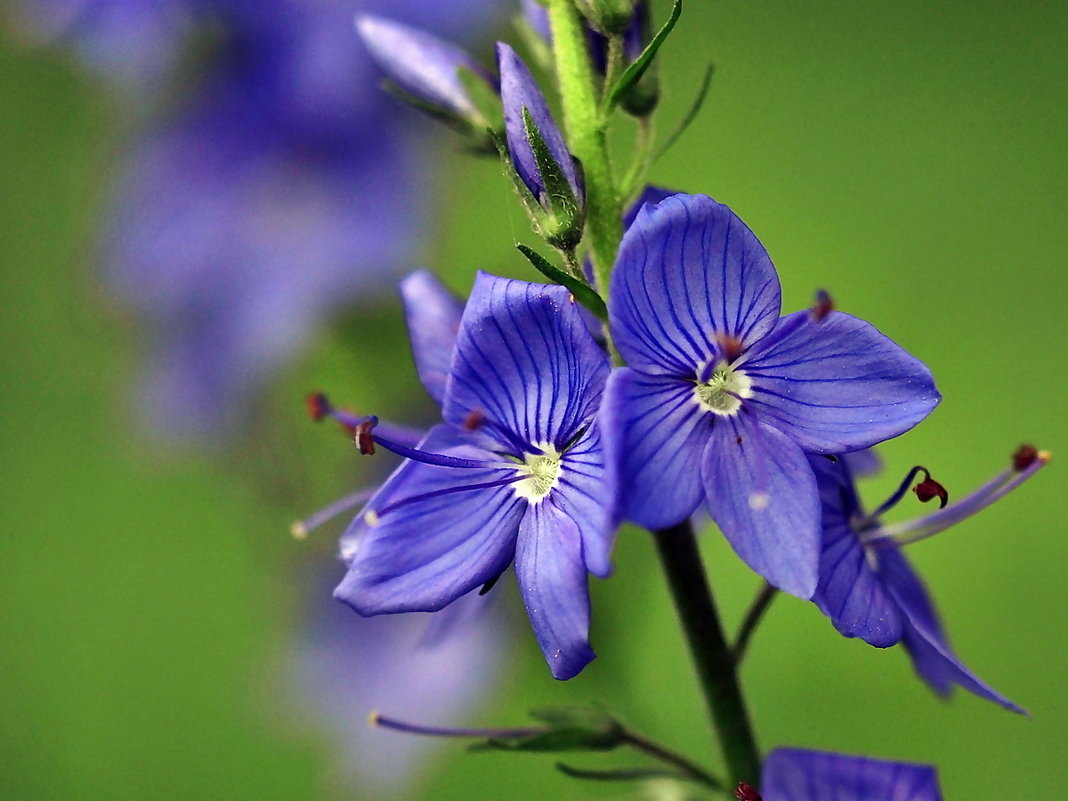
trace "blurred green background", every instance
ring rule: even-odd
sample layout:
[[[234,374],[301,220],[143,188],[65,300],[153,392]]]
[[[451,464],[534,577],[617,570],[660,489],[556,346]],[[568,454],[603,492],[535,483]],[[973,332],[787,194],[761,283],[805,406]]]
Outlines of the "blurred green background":
[[[298,581],[309,562],[333,550],[333,531],[301,544],[287,537],[288,522],[354,485],[363,467],[342,440],[305,423],[300,398],[318,387],[361,408],[397,410],[414,421],[430,410],[414,382],[397,303],[356,312],[325,330],[265,394],[250,434],[213,454],[172,453],[150,443],[131,421],[127,391],[137,375],[139,330],[106,302],[92,258],[107,185],[121,148],[121,108],[61,53],[29,50],[6,37],[0,43],[0,327],[2,334],[0,609],[0,799],[335,799],[362,795],[324,779],[336,754],[326,735],[294,719],[283,678],[288,647],[312,604],[331,604],[328,582],[310,591]],[[888,471],[864,490],[877,503],[910,465],[922,461],[957,495],[1001,469],[1017,443],[1063,450],[1068,336],[1063,325],[1068,135],[1068,6],[1053,2],[691,2],[663,57],[664,131],[685,112],[705,62],[718,65],[709,101],[694,128],[653,169],[655,182],[725,200],[758,233],[780,268],[787,310],[804,307],[817,287],[829,288],[841,308],[870,320],[932,366],[946,400],[927,423],[883,449]],[[960,692],[943,704],[914,679],[904,654],[841,639],[813,606],[787,597],[774,604],[743,671],[762,746],[792,744],[939,764],[946,798],[1052,800],[1065,798],[1068,695],[1063,467],[1054,465],[997,508],[910,552],[934,591],[958,652],[979,674],[1033,713],[1021,718]],[[497,692],[476,715],[476,722],[522,723],[526,708],[569,700],[604,699],[633,725],[714,766],[718,759],[648,537],[628,529],[620,537],[615,578],[594,586],[594,642],[601,657],[576,680],[562,685],[551,680],[528,631],[519,629]],[[423,261],[465,291],[476,267],[532,279],[510,244],[532,238],[494,163],[470,161],[441,133],[440,214],[427,238]],[[416,787],[427,799],[610,797],[633,789],[578,784],[553,772],[550,757],[464,754],[460,745],[445,744]],[[733,627],[758,585],[717,534],[703,542],[725,615]],[[623,763],[622,755],[571,759],[589,767]]]

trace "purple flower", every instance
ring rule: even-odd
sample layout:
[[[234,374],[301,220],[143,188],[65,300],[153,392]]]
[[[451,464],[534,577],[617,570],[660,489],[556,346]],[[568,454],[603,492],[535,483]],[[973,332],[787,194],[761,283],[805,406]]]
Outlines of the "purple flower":
[[[845,459],[834,463],[824,457],[810,457],[821,495],[823,534],[819,587],[812,599],[843,636],[858,637],[875,646],[888,647],[902,641],[919,676],[939,695],[947,695],[955,684],[1014,711],[1024,711],[979,679],[952,651],[925,586],[906,559],[899,545],[938,533],[972,515],[1020,485],[1044,466],[1049,456],[1025,447],[1019,451],[1012,465],[968,497],[918,520],[886,526],[878,519],[905,495],[919,468],[912,470],[896,493],[870,515],[865,513],[857,496],[851,470]],[[929,476],[915,489],[922,500],[927,488],[941,489]]]
[[[485,118],[461,77],[464,72],[484,82],[487,92],[497,92],[496,81],[464,50],[422,30],[376,16],[367,15],[357,18],[357,29],[374,60],[396,84],[399,89],[432,109],[436,114],[464,122],[482,133],[493,124]]]
[[[351,28],[356,11],[384,7],[386,1],[345,3],[287,0],[270,7],[238,0],[217,0],[203,6],[224,32],[219,49],[186,102],[137,144],[119,182],[103,261],[124,302],[149,324],[149,373],[141,386],[141,407],[154,433],[212,443],[248,419],[246,408],[263,382],[304,347],[311,333],[340,309],[374,296],[387,286],[409,254],[422,220],[416,144],[372,82],[373,64]],[[473,16],[487,16],[487,5],[464,2],[444,6],[424,0],[390,1],[390,13],[455,33],[470,28]]]
[[[600,436],[594,420],[609,367],[565,289],[479,275],[464,312],[443,400],[445,424],[434,427],[417,449],[374,434],[374,443],[407,457],[345,534],[347,540],[358,542],[347,575],[334,594],[361,614],[438,610],[477,588],[494,583],[514,559],[518,581],[535,633],[555,678],[572,678],[595,656],[588,644],[589,608],[587,571],[603,577],[610,571],[609,487],[605,481]]]
[[[927,368],[867,323],[839,311],[817,316],[805,310],[780,318],[780,287],[773,265],[757,238],[728,208],[705,196],[677,195],[641,210],[623,239],[610,291],[610,326],[617,348],[629,366],[613,372],[606,391],[604,418],[609,466],[619,472],[619,499],[622,515],[653,530],[674,525],[692,515],[702,501],[737,553],[772,584],[801,597],[810,598],[817,586],[820,544],[819,497],[805,451],[821,453],[855,450],[903,433],[924,418],[940,400]]]
[[[942,801],[935,767],[807,750],[781,748],[770,753],[764,761],[760,794],[743,785],[735,795],[745,801]]]
[[[395,615],[364,619],[335,604],[316,603],[290,654],[291,692],[296,695],[296,714],[332,734],[333,773],[338,781],[378,797],[409,792],[438,743],[430,738],[416,738],[368,725],[368,716],[375,711],[448,725],[471,715],[474,708],[498,687],[510,638],[509,621],[502,608],[491,599],[470,596],[437,615]]]
[[[581,213],[584,202],[584,194],[580,178],[562,135],[551,115],[544,97],[527,67],[511,47],[498,42],[497,49],[507,144],[513,167],[523,184],[540,206],[555,217],[551,224],[561,228],[560,235],[581,234]],[[550,236],[556,233],[551,230],[546,232]]]

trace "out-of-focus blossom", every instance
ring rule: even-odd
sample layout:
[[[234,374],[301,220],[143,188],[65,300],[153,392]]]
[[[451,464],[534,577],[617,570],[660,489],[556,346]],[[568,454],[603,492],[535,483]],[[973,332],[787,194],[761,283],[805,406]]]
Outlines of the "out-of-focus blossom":
[[[1013,464],[971,495],[925,517],[899,524],[884,525],[879,518],[905,496],[920,467],[911,471],[897,492],[870,515],[865,513],[856,494],[850,459],[832,462],[822,457],[809,457],[820,490],[823,533],[819,586],[813,600],[843,636],[860,638],[877,647],[888,647],[901,642],[908,652],[918,675],[938,694],[947,695],[955,685],[1018,713],[1024,711],[977,677],[952,651],[927,589],[904,556],[901,544],[936,534],[969,517],[1004,496],[1039,471],[1047,462],[1049,456],[1025,445],[1014,457]],[[947,494],[929,475],[914,489],[922,501]]]
[[[369,725],[369,714],[375,711],[443,725],[471,719],[499,686],[507,659],[509,634],[506,611],[492,598],[473,595],[434,615],[420,613],[362,618],[341,604],[313,602],[313,611],[291,653],[292,676],[298,709],[302,717],[314,716],[310,723],[328,731],[336,781],[361,790],[364,798],[401,794],[413,788],[440,743],[432,738],[418,738]]]
[[[266,5],[248,0],[204,0],[155,4],[116,0],[93,3],[54,0],[38,17],[55,21],[50,30],[104,58],[108,42],[148,35],[171,8],[186,21],[180,26],[159,23],[177,39],[184,30],[210,26],[215,44],[171,107],[143,132],[119,173],[102,261],[124,304],[147,326],[147,375],[140,383],[140,401],[152,430],[167,437],[214,441],[250,415],[239,411],[274,370],[301,350],[311,333],[341,308],[369,299],[390,285],[417,245],[424,212],[423,152],[411,129],[412,117],[374,86],[375,66],[353,27],[356,14],[383,11],[448,37],[469,38],[491,21],[498,4],[465,0],[444,4],[427,0],[281,0]],[[126,34],[100,38],[93,33],[106,22]],[[160,55],[165,48],[157,43],[145,47]],[[134,74],[139,67],[122,62]]]

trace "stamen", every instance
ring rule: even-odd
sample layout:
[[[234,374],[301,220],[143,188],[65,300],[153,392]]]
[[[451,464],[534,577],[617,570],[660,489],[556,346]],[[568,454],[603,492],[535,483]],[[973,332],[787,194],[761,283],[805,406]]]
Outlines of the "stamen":
[[[307,396],[305,400],[309,417],[315,422],[319,422],[328,417],[336,421],[345,433],[351,437],[355,436],[360,425],[369,418],[360,416],[352,412],[336,408],[324,393],[314,393]],[[425,432],[414,428],[380,421],[375,425],[380,434],[384,434],[394,440],[414,447],[425,436]]]
[[[740,782],[737,787],[734,794],[738,801],[763,801],[761,795],[749,785],[743,782]]]
[[[461,458],[434,453],[399,443],[377,431],[372,431],[377,424],[377,418],[372,416],[362,421],[356,443],[363,454],[373,453],[373,447],[375,443],[400,456],[427,464],[447,467],[481,469],[514,469],[515,465],[511,463]],[[365,450],[369,446],[371,451]]]
[[[899,503],[906,494],[917,475],[922,472],[926,480],[917,487],[917,495],[919,496],[918,488],[929,482],[936,484],[931,478],[929,471],[925,467],[917,465],[910,470],[895,492],[871,514],[867,515],[860,527],[865,528],[876,524],[880,517]],[[925,498],[921,497],[921,502],[926,502],[936,495],[931,495]],[[943,508],[946,503],[942,503]]]
[[[832,296],[825,290],[821,289],[816,292],[814,305],[811,307],[810,312],[811,319],[815,322],[820,322],[827,318],[831,312],[835,310],[835,306]]]
[[[544,733],[548,730],[543,728],[488,729],[448,728],[433,727],[405,722],[384,716],[374,710],[368,717],[369,726],[375,727],[379,726],[396,731],[427,736],[470,738],[505,739],[529,737]]]
[[[332,519],[349,510],[366,502],[373,494],[375,490],[371,488],[362,488],[331,503],[309,516],[293,523],[290,530],[293,538],[304,541],[310,532]]]
[[[374,455],[376,452],[374,439],[372,435],[372,429],[377,422],[377,418],[372,418],[362,422],[355,428],[354,437],[354,441],[357,445],[361,455]]]
[[[877,529],[865,541],[873,544],[891,540],[901,545],[909,544],[937,534],[966,519],[1002,498],[1030,478],[1049,462],[1051,453],[1043,451],[1036,451],[1034,460],[1022,470],[1015,469],[1017,461],[1014,454],[1012,466],[1000,473],[962,500],[923,518]]]
[[[486,418],[485,413],[478,409],[473,409],[466,415],[462,426],[465,430],[472,431],[476,430],[484,424]]]
[[[1026,470],[1029,467],[1041,456],[1040,452],[1032,445],[1028,444],[1023,444],[1013,453],[1013,466],[1015,470],[1020,471]]]
[[[740,338],[733,335],[724,333],[720,333],[715,336],[715,343],[719,351],[720,358],[730,363],[736,360],[742,353],[744,349],[744,345]]]
[[[306,396],[305,402],[308,414],[311,420],[317,423],[330,414],[332,408],[326,395],[322,393],[313,393]]]
[[[944,509],[948,502],[948,491],[940,483],[936,481],[928,474],[923,482],[922,482],[912,489],[921,503],[926,503],[936,497],[940,500],[940,509]]]

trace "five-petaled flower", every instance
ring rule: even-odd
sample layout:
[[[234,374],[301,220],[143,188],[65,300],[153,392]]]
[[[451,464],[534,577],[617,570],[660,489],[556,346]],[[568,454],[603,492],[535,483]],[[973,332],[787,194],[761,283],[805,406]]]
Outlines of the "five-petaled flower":
[[[760,794],[750,790],[749,799],[765,801],[942,801],[935,767],[824,752],[787,748],[780,748],[769,754],[763,764]]]
[[[540,645],[555,678],[574,677],[594,656],[588,642],[589,610],[587,571],[603,577],[609,573],[611,487],[606,479],[596,415],[608,369],[606,358],[591,336],[566,289],[479,275],[463,315],[443,398],[445,424],[434,427],[416,449],[372,433],[376,443],[407,458],[357,517],[345,538],[358,543],[336,596],[364,615],[441,609],[461,596],[495,581],[514,559],[521,593]]]
[[[812,600],[832,621],[837,630],[846,637],[859,637],[875,647],[889,647],[901,641],[911,657],[916,673],[938,694],[947,695],[955,684],[1013,711],[1024,711],[978,678],[952,651],[925,586],[906,560],[900,545],[938,533],[983,509],[1035,474],[1048,460],[1048,455],[1024,445],[1017,453],[1011,465],[969,496],[916,521],[886,526],[880,516],[905,496],[919,468],[912,470],[895,494],[871,514],[864,513],[857,495],[848,458],[834,462],[822,457],[810,457],[820,491],[823,526],[823,539],[819,586]]]
[[[835,453],[860,449],[905,432],[929,414],[940,398],[927,367],[864,321],[836,311],[819,316],[803,310],[780,318],[780,286],[772,261],[753,233],[726,207],[705,196],[677,195],[642,210],[622,241],[610,292],[610,326],[617,348],[629,366],[613,372],[605,392],[604,423],[609,469],[617,472],[621,515],[655,530],[685,521],[704,499],[712,516],[741,558],[776,587],[808,599],[816,589],[820,539],[819,502],[814,477],[804,452]]]

